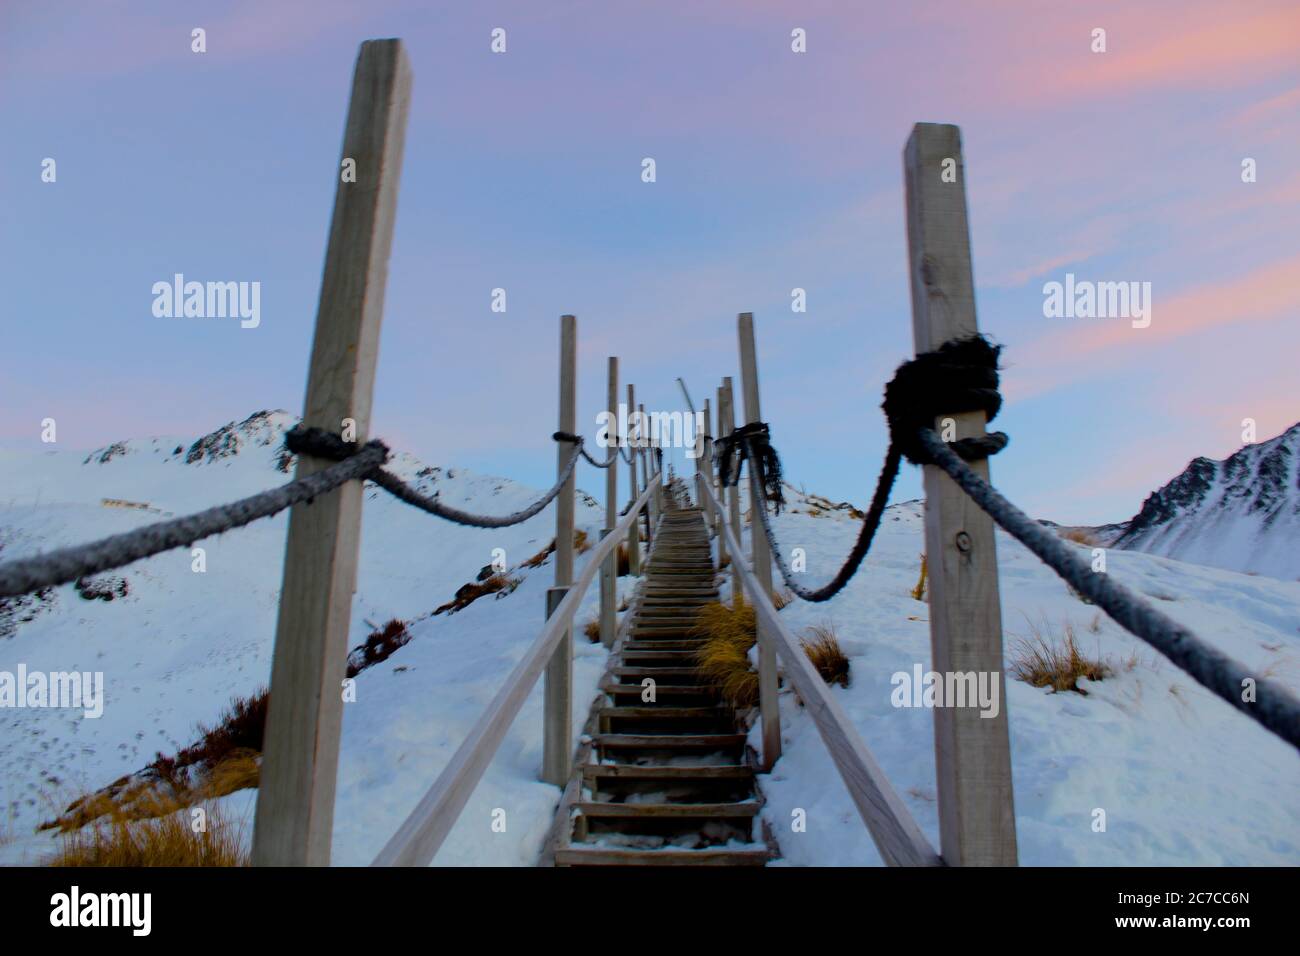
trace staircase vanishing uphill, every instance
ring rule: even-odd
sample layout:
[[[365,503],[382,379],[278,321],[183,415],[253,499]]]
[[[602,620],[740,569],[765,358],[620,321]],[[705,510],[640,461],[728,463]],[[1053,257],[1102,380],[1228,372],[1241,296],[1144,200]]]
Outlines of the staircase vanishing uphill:
[[[708,536],[700,509],[686,506],[684,489],[676,482],[665,496],[665,506],[653,542],[631,625],[611,651],[611,664],[589,722],[590,746],[582,751],[567,793],[578,795],[559,811],[568,814],[555,849],[555,865],[764,865],[773,854],[762,839],[753,769],[746,761],[745,734],[737,730],[736,715],[697,671],[693,653],[703,640],[689,633],[701,606],[718,598]],[[646,678],[654,681],[654,701],[644,700]]]

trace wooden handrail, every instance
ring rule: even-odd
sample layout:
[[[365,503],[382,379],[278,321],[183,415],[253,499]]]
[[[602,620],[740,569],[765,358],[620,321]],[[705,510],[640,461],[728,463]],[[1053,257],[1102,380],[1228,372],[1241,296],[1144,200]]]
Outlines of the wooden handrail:
[[[588,586],[612,550],[618,545],[661,484],[661,475],[653,474],[645,490],[611,535],[606,535],[587,562],[584,571],[549,618],[537,640],[513,671],[436,781],[374,860],[372,866],[425,866],[433,859],[467,802],[572,620]]]
[[[944,865],[941,859],[914,820],[871,753],[790,631],[786,628],[750,566],[746,563],[740,541],[708,482],[700,483],[719,518],[719,527],[759,622],[785,665],[785,672],[812,718],[882,858],[890,865],[927,866]],[[759,500],[753,506],[763,507]]]

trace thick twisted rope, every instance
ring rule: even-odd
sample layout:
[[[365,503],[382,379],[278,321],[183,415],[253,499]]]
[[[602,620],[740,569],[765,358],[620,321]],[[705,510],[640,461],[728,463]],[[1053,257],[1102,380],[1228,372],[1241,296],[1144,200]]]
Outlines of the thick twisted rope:
[[[355,454],[323,470],[273,489],[227,504],[214,507],[188,516],[160,522],[87,544],[74,546],[0,564],[0,597],[9,597],[71,582],[83,577],[126,565],[171,549],[186,547],[198,540],[236,528],[275,514],[295,504],[307,502],[349,481],[364,478],[387,460],[388,450],[380,441],[373,441],[355,450]]]
[[[759,501],[757,510],[785,585],[797,596],[809,602],[824,602],[835,596],[858,571],[872,545],[904,456],[915,462],[923,461],[925,452],[912,437],[918,428],[929,428],[940,414],[980,410],[991,420],[1001,407],[996,364],[1000,349],[979,336],[947,343],[941,348],[903,363],[887,386],[882,406],[889,424],[891,438],[873,497],[852,550],[830,581],[817,589],[800,584],[778,544],[764,500],[775,502],[777,514],[783,501],[780,486],[781,466],[766,423],[750,423],[718,441],[717,457],[721,482],[735,485],[741,463],[748,461],[761,494],[751,486],[752,497]],[[953,442],[951,447],[961,456],[971,460],[997,453],[1008,443],[1002,432],[986,436]]]
[[[602,469],[606,469],[612,466],[617,460],[619,456],[617,447],[615,446],[604,462],[596,461],[584,447],[584,439],[578,435],[557,430],[552,437],[558,441],[568,441],[576,444],[582,457],[593,466]]]
[[[553,486],[540,498],[524,509],[502,516],[484,516],[463,511],[441,503],[436,496],[426,496],[381,467],[364,476],[400,500],[422,511],[461,525],[482,528],[501,528],[521,523],[541,512],[560,492],[574,471],[582,448],[582,438],[557,431],[552,437],[558,441],[574,441],[575,447]],[[285,445],[290,451],[330,459],[342,460],[352,453],[356,445],[345,442],[338,436],[320,429],[299,426],[285,434]]]
[[[1283,687],[1267,678],[1252,676],[1239,664],[1105,574],[1093,571],[1090,564],[1073,552],[1059,537],[1020,511],[964,463],[931,428],[920,429],[916,441],[927,461],[943,469],[984,512],[1043,561],[1064,580],[1106,612],[1115,622],[1158,650],[1207,689],[1300,749],[1300,703]],[[1256,701],[1246,702],[1241,695],[1249,680],[1254,682]]]
[[[855,574],[870,549],[886,508],[900,465],[900,455],[895,445],[891,444],[881,471],[870,508],[862,523],[857,540],[841,567],[828,583],[819,588],[809,588],[797,581],[780,548],[766,507],[760,503],[757,510],[785,585],[801,599],[814,603],[827,601],[840,591]]]
[[[529,507],[505,516],[483,516],[455,509],[419,492],[382,467],[390,455],[386,446],[378,439],[361,446],[323,430],[299,425],[285,434],[285,448],[296,454],[332,460],[336,463],[313,474],[229,504],[221,505],[184,517],[155,523],[90,543],[69,547],[0,564],[0,598],[28,593],[113,569],[271,516],[298,503],[309,502],[351,480],[369,480],[403,502],[446,520],[471,527],[498,528],[520,523],[538,514],[557,496],[573,472],[583,446],[580,435],[554,486]],[[572,440],[558,432],[555,440]]]

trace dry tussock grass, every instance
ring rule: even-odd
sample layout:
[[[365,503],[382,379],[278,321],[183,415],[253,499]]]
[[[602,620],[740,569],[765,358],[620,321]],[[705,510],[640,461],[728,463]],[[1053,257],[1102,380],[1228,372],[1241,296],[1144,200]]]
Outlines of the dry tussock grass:
[[[1066,528],[1064,529],[1058,529],[1058,534],[1061,538],[1086,547],[1096,547],[1098,542],[1095,536],[1089,532],[1085,530],[1077,528]]]
[[[247,698],[234,697],[213,726],[198,725],[198,742],[170,757],[160,754],[141,773],[121,778],[102,790],[82,796],[68,804],[61,815],[40,825],[39,830],[56,829],[64,833],[76,832],[95,821],[107,818],[113,821],[130,822],[164,817],[197,803],[258,785],[260,756],[269,697],[265,687]]]
[[[181,811],[155,819],[133,820],[119,815],[62,836],[59,851],[46,865],[60,867],[230,867],[249,865],[247,855],[242,848],[242,827],[228,822],[217,807],[206,809],[206,824],[203,832],[194,832],[191,812]]]
[[[809,659],[823,679],[828,685],[839,684],[847,689],[850,679],[850,663],[839,644],[833,626],[829,624],[811,626],[805,632],[807,636],[800,639],[800,643]]]
[[[692,632],[705,638],[703,645],[696,651],[695,657],[700,670],[734,708],[744,708],[754,705],[758,696],[758,674],[750,668],[748,652],[756,641],[756,617],[752,607],[742,603],[738,608],[715,601],[704,606],[697,616]]]
[[[520,578],[498,573],[480,582],[467,583],[457,590],[453,600],[435,609],[434,616],[445,612],[454,613],[465,608],[476,600],[489,594],[497,594],[498,598],[513,592],[521,582]]]
[[[1113,668],[1099,657],[1088,657],[1079,649],[1072,625],[1066,621],[1059,636],[1046,634],[1046,624],[1040,626],[1030,621],[1030,637],[1018,640],[1012,649],[1012,664],[1010,670],[1012,676],[1038,687],[1053,687],[1057,692],[1073,691],[1086,696],[1086,691],[1078,686],[1079,679],[1084,678],[1093,681],[1100,681],[1113,674]]]

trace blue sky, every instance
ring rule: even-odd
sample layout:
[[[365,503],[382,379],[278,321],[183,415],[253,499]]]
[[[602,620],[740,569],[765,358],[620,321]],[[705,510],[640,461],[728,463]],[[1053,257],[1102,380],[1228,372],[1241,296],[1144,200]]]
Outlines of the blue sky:
[[[1002,418],[1013,444],[992,465],[996,483],[1033,513],[1075,523],[1122,519],[1198,453],[1222,457],[1239,446],[1246,416],[1269,438],[1300,418],[1295,374],[1300,288],[1300,16],[1292,3],[1254,3],[1244,12],[1205,2],[1091,3],[1085,13],[1033,3],[883,5],[819,3],[411,3],[407,2],[7,3],[0,10],[0,105],[7,127],[2,155],[0,442],[38,449],[41,419],[57,419],[60,447],[94,447],[123,437],[201,433],[265,407],[300,411],[353,61],[364,38],[403,38],[415,78],[380,354],[373,432],[432,463],[476,468],[544,487],[552,480],[559,314],[579,316],[580,422],[593,435],[611,353],[649,408],[680,408],[679,374],[699,402],[725,374],[737,377],[736,313],[756,315],[764,412],[790,481],[834,498],[866,503],[886,444],[880,389],[912,346],[900,153],[914,121],[957,122],[963,131],[980,327],[1006,345]],[[1069,273],[1088,280],[1152,282],[1153,326],[1137,331],[1124,319],[1045,319],[1042,286]],[[180,271],[193,280],[261,282],[261,324],[154,317],[150,287]],[[920,496],[919,474],[908,468],[895,496]],[[807,289],[808,313],[791,313],[791,288]],[[489,52],[492,28],[507,29],[507,53]],[[790,51],[792,28],[807,30],[808,53]],[[190,52],[192,28],[207,30],[207,53]],[[508,312],[489,310],[494,287],[507,289]],[[57,160],[57,183],[41,182],[43,158]],[[1241,182],[1242,158],[1256,159],[1257,182]],[[1107,29],[1107,52],[1089,50],[1095,27]],[[645,156],[656,159],[657,182],[640,181]],[[578,485],[600,492],[604,479],[584,470]]]

